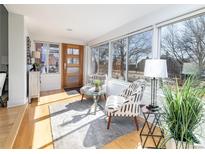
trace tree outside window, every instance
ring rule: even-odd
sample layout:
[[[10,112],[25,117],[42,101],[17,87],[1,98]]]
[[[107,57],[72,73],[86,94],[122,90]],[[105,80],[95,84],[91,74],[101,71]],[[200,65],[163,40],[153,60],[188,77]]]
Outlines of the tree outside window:
[[[128,38],[128,76],[128,81],[131,82],[132,82],[140,78],[143,78],[144,76],[144,72],[145,60],[148,59],[152,58],[152,31],[148,31],[146,32],[145,32],[133,35],[129,37]]]
[[[193,67],[196,68],[194,73],[198,73],[199,77],[203,79],[205,76],[205,16],[199,16],[190,19],[169,25],[161,28],[161,59],[166,59],[167,61],[167,65],[169,78],[178,78],[179,80],[183,79],[186,74],[186,73],[191,74],[188,70],[189,69],[193,71]],[[186,67],[186,71],[184,71],[185,69]]]
[[[104,44],[97,47],[92,48],[92,69],[93,73],[102,74],[108,74],[108,68],[109,52],[109,44],[107,43],[108,44]]]
[[[126,54],[127,46],[126,39],[122,39],[112,42],[112,77],[116,79],[125,80],[126,66]]]

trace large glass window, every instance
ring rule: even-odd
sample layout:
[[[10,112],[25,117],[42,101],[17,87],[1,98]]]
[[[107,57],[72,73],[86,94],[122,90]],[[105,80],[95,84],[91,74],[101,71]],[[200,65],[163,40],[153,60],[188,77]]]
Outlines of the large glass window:
[[[48,51],[49,53],[48,60],[49,58],[48,63],[48,72],[51,73],[55,73],[59,72],[59,45],[55,44],[49,44],[49,51]]]
[[[116,79],[118,79],[125,80],[126,70],[126,59],[127,43],[127,39],[119,39],[121,40],[113,41],[112,44],[112,77]]]
[[[180,82],[182,79],[188,75],[198,73],[201,78],[205,77],[205,16],[203,15],[204,16],[199,16],[169,25],[165,26],[161,28],[161,59],[166,59],[167,61],[168,74],[169,78],[178,78]]]
[[[131,82],[132,82],[140,78],[143,78],[144,74],[144,72],[145,60],[148,59],[152,58],[152,31],[149,31],[145,32],[133,35],[129,37],[128,38],[128,81]]]
[[[48,43],[35,43],[36,49],[36,51],[40,51],[41,55],[40,62],[41,69],[41,73],[59,73],[59,60],[60,56],[59,51],[59,46],[58,44]]]
[[[92,48],[92,69],[93,73],[102,74],[108,74],[108,67],[109,51],[109,44],[107,43],[108,44],[104,44],[97,47]]]

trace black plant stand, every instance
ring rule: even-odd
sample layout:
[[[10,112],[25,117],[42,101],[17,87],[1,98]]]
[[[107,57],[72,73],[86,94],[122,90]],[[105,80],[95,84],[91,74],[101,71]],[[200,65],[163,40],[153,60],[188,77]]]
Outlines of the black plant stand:
[[[156,111],[152,111],[147,109],[146,105],[142,105],[144,104],[140,105],[140,109],[144,117],[145,121],[145,122],[142,129],[141,128],[140,137],[142,145],[142,149],[143,147],[144,149],[148,138],[151,137],[154,143],[155,147],[146,147],[147,148],[162,148],[160,147],[159,147],[162,139],[164,138],[164,133],[162,129],[160,127],[160,119],[163,114],[161,109],[160,108]],[[159,135],[154,133],[157,127],[160,129]],[[152,115],[153,119],[150,124],[150,122],[148,122],[148,120]],[[145,132],[145,129],[147,125],[148,131]],[[143,142],[143,137],[145,137],[144,141]]]

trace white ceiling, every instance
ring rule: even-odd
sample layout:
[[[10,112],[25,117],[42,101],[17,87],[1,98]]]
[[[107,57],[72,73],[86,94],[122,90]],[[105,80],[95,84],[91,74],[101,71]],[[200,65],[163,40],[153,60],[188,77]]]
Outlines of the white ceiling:
[[[38,5],[34,4],[24,5],[9,4],[5,5],[9,12],[20,14],[26,16],[26,21],[29,33],[35,36],[40,34],[45,35],[52,38],[58,37],[65,38],[82,41],[86,42],[91,41],[109,32],[136,19],[168,6],[169,5],[147,4],[143,4],[121,5],[96,5],[68,5],[70,4],[62,5],[40,4]],[[74,31],[66,31],[67,28],[70,28]]]

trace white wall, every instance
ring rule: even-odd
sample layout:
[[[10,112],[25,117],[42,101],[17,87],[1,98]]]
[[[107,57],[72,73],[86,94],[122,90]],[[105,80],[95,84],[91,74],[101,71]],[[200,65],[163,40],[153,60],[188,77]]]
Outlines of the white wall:
[[[25,104],[27,101],[26,93],[27,89],[26,84],[26,44],[25,27],[24,16],[12,13],[9,13],[9,94],[8,107],[11,107]]]
[[[50,35],[40,33],[36,34],[30,33],[30,34],[33,39],[33,40],[38,41],[54,42],[57,43],[65,43],[72,44],[85,45],[86,43],[85,41],[79,40],[70,39],[69,36],[65,38],[60,36],[48,36]]]
[[[85,85],[88,77],[88,75],[89,75],[91,70],[90,69],[92,64],[91,63],[91,58],[90,60],[91,54],[91,48],[88,46],[84,46],[84,56],[83,60],[84,58],[83,69],[83,82]]]
[[[170,5],[170,7],[161,9],[161,10],[153,12],[153,13],[142,17],[137,19],[134,21],[120,27],[98,38],[94,40],[89,42],[88,45],[91,46],[108,40],[125,35],[130,33],[153,25],[177,17],[189,12],[191,12],[197,9],[204,7],[205,7],[204,3],[203,5],[198,5],[190,4],[192,5],[184,4],[182,5]]]
[[[40,90],[43,91],[48,91],[52,90],[61,89],[61,74],[59,73],[55,74],[42,74],[40,75],[41,79]]]

